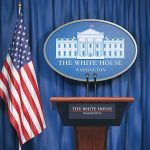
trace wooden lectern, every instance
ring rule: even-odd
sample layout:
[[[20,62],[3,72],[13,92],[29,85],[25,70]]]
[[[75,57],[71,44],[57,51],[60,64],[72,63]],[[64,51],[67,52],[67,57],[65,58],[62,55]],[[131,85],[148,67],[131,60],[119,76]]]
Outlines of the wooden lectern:
[[[74,126],[75,132],[76,146],[76,150],[105,150],[106,148],[107,134],[107,130],[109,126],[116,126],[120,125],[122,118],[128,104],[134,101],[135,100],[131,97],[51,97],[50,101],[52,102],[50,103],[56,103],[57,109],[64,125],[69,126]]]

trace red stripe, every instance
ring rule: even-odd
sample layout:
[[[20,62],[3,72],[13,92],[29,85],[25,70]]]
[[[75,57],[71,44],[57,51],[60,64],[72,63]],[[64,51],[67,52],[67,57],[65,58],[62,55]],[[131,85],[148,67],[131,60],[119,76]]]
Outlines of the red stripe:
[[[2,92],[1,91],[0,89],[0,95],[3,100],[5,98]],[[0,71],[0,79],[1,81],[1,77],[2,73]]]
[[[33,116],[30,116],[28,110],[27,109],[22,100],[20,89],[20,88],[17,81],[16,80],[13,75],[10,68],[9,64],[6,65],[9,75],[10,73],[11,75],[12,80],[11,78],[12,81],[13,79],[13,85],[14,85],[16,89],[19,94],[19,95],[21,102],[22,110],[24,114],[24,116],[25,116],[27,121],[28,121],[30,127],[34,134],[35,135],[37,135],[37,131],[38,132],[33,122],[31,117]],[[29,140],[30,138],[29,134],[27,138],[26,136],[26,140]]]
[[[21,125],[22,132],[26,140],[28,140],[30,137],[26,130],[22,121],[20,109],[18,104],[16,100],[11,92],[11,88],[10,90],[9,85],[4,75],[2,74],[1,76],[2,80],[5,85],[7,89],[10,100],[12,104],[16,110],[19,116],[20,125]]]
[[[39,88],[38,90],[37,82],[36,82],[34,77],[31,71],[32,67],[31,69],[28,64],[24,66],[24,69],[26,73],[27,74],[30,81],[34,89],[34,91],[35,91],[38,98],[38,100],[41,106],[42,106],[40,99]]]
[[[31,107],[33,110],[39,122],[40,120],[41,122],[41,119],[37,108],[34,102],[34,100],[33,100],[29,90],[28,89],[25,83],[23,78],[22,77],[21,73],[19,72],[20,79],[21,81],[21,85],[24,92],[31,106]],[[38,131],[34,125],[33,127],[33,132],[35,135],[39,132]],[[42,127],[41,129],[43,129]]]
[[[3,99],[7,107],[7,109],[10,120],[11,123],[15,129],[17,133],[19,141],[20,141],[20,144],[22,144],[21,136],[19,128],[19,126],[12,113],[10,112],[8,104],[6,99],[7,99],[5,94],[1,88],[0,87],[0,92],[2,95],[4,99]]]

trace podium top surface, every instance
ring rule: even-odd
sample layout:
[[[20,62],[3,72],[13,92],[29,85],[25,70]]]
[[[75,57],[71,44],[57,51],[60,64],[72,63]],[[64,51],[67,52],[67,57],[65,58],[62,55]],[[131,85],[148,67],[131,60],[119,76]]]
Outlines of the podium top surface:
[[[126,103],[133,102],[134,100],[134,98],[132,97],[51,97],[50,100],[53,104],[53,102],[59,103],[62,102],[66,103],[75,102],[82,102],[80,103],[86,102],[84,103],[91,102],[96,102],[94,103],[99,102],[106,102],[104,103],[109,102],[109,103],[112,102],[116,102],[114,103],[119,102],[128,102]]]

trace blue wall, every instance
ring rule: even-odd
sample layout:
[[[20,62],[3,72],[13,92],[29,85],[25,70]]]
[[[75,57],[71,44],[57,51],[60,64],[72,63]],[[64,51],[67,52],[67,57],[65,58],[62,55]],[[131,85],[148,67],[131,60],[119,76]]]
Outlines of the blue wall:
[[[102,19],[116,23],[128,30],[134,37],[138,45],[138,57],[134,65],[124,74],[114,79],[98,83],[98,96],[132,96],[135,98],[135,102],[129,108],[123,119],[120,127],[113,127],[109,129],[108,138],[108,150],[148,150],[150,146],[150,82],[149,78],[150,74],[150,58],[149,60],[150,52],[150,7],[150,0],[23,0],[23,12],[26,26],[28,31],[33,58],[38,80],[47,128],[37,137],[23,145],[23,150],[31,149],[34,150],[74,150],[74,136],[72,127],[63,127],[59,116],[55,107],[53,111],[50,108],[50,104],[49,100],[51,96],[85,96],[85,84],[62,77],[54,72],[48,65],[44,59],[43,50],[44,43],[47,37],[54,29],[63,24],[74,20],[90,18]],[[15,26],[17,14],[17,0],[0,0],[0,68],[1,68],[9,48],[12,38]],[[6,108],[2,100],[0,100],[0,150],[18,150],[18,140],[16,134],[9,121]],[[90,90],[90,96],[94,93],[92,87]]]

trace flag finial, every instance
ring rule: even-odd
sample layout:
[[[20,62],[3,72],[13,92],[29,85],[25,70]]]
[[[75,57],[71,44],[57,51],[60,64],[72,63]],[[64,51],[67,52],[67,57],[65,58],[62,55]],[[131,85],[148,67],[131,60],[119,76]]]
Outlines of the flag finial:
[[[20,16],[21,12],[22,5],[20,1],[18,5],[19,10],[19,14]]]

